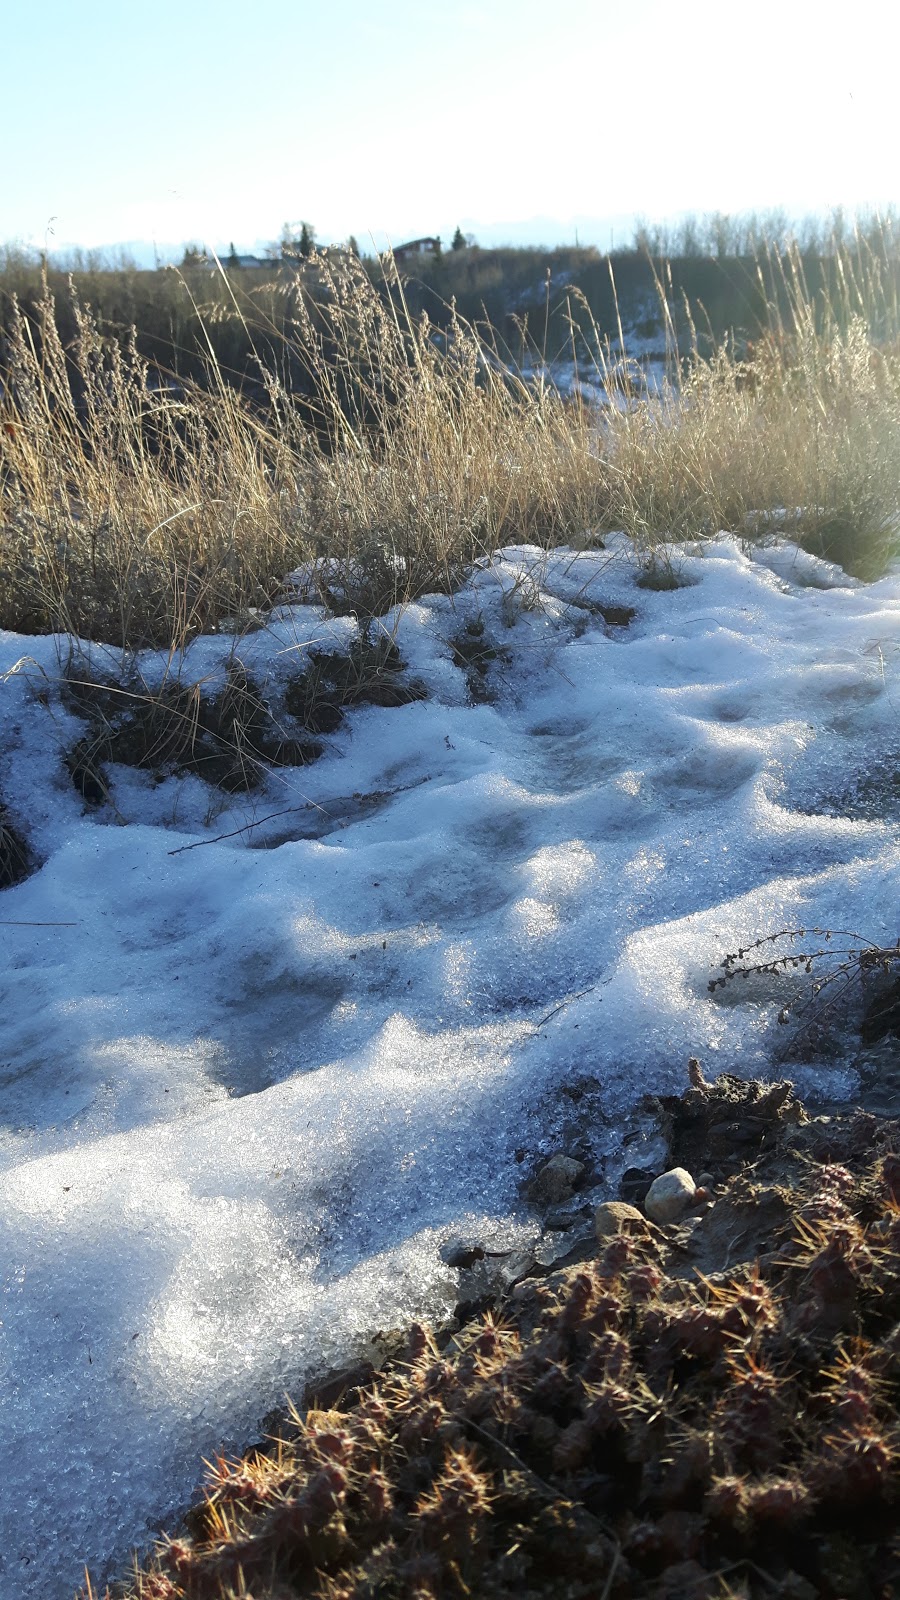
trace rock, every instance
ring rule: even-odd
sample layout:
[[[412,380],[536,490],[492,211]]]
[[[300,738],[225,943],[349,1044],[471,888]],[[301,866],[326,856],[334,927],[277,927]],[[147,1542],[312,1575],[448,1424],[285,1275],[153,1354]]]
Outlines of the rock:
[[[570,1199],[578,1182],[585,1170],[584,1163],[563,1154],[557,1154],[549,1159],[539,1171],[530,1186],[532,1197],[544,1205],[559,1205]]]
[[[595,1213],[595,1229],[598,1239],[604,1239],[624,1231],[647,1231],[647,1219],[635,1206],[620,1201],[604,1202],[598,1206]]]
[[[590,1218],[581,1218],[575,1227],[565,1232],[549,1232],[535,1247],[536,1267],[543,1270],[570,1262],[574,1259],[586,1259],[594,1254],[595,1242],[593,1223]]]
[[[511,1253],[502,1264],[499,1273],[501,1283],[504,1289],[508,1290],[529,1276],[536,1264],[536,1256],[532,1250],[519,1250]]]
[[[500,1297],[505,1296],[514,1285],[529,1276],[537,1262],[535,1252],[530,1249],[521,1249],[498,1255],[486,1255],[460,1271],[456,1316],[464,1320],[480,1309],[487,1309]]]
[[[646,1215],[654,1222],[661,1224],[669,1223],[679,1219],[693,1202],[695,1195],[695,1183],[690,1173],[684,1168],[676,1167],[658,1177],[650,1187],[644,1202]]]
[[[563,1205],[550,1207],[544,1218],[544,1229],[550,1231],[565,1231],[571,1229],[579,1220],[582,1214],[582,1208]]]

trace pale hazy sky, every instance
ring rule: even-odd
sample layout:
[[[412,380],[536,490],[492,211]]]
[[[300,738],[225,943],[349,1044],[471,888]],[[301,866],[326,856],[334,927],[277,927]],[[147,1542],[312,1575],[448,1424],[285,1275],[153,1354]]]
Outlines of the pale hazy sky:
[[[467,3],[364,0],[218,0],[208,7],[193,0],[48,0],[31,8],[5,0],[0,136],[4,156],[0,181],[0,240],[92,246],[132,239],[250,243],[277,235],[284,220],[310,219],[323,239],[386,233],[395,240],[456,225],[517,224],[535,216],[573,223],[637,214],[656,220],[682,212],[784,207],[795,213],[900,201],[896,80],[900,26],[898,0],[760,0],[755,5],[699,0],[478,0]]]

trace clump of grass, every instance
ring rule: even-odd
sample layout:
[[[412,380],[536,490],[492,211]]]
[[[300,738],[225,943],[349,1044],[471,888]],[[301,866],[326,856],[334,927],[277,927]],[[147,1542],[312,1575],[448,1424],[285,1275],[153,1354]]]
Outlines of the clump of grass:
[[[121,684],[81,676],[74,665],[61,685],[65,704],[87,723],[87,732],[66,755],[66,765],[73,784],[88,806],[99,807],[110,800],[108,765],[115,762],[151,772],[158,781],[172,774],[193,774],[229,793],[250,791],[261,784],[271,767],[304,765],[320,756],[323,747],[307,737],[295,738],[278,723],[260,688],[236,659],[228,667],[224,682],[214,689],[202,681],[190,683],[173,678],[152,692],[136,678]]]
[[[11,887],[24,880],[34,868],[34,860],[25,838],[9,817],[4,807],[0,803],[0,890]]]
[[[879,571],[897,546],[900,451],[900,335],[893,235],[877,251],[869,239],[839,246],[827,287],[809,291],[799,255],[761,257],[758,266],[769,312],[761,337],[709,347],[699,308],[675,308],[664,273],[656,279],[670,356],[670,382],[647,390],[623,355],[625,333],[612,345],[594,329],[595,377],[611,399],[602,411],[511,372],[499,358],[497,337],[452,315],[441,331],[409,310],[402,283],[389,267],[379,285],[354,257],[325,258],[315,265],[315,296],[284,275],[274,287],[285,301],[277,326],[254,328],[265,407],[245,402],[211,354],[204,382],[175,391],[155,386],[135,338],[109,338],[88,308],[73,297],[74,339],[64,347],[48,287],[32,319],[12,309],[0,441],[0,624],[26,631],[60,629],[124,645],[172,645],[272,606],[292,569],[302,566],[321,600],[368,618],[430,590],[453,590],[478,556],[508,542],[579,543],[603,529],[623,528],[643,551],[729,529],[748,538],[785,531],[865,577]],[[303,394],[279,374],[277,340],[286,352],[282,370],[303,373]],[[245,315],[234,294],[228,315]],[[572,298],[573,351],[579,346]]]
[[[285,693],[285,707],[306,729],[314,733],[332,733],[340,724],[348,708],[363,704],[396,707],[425,698],[427,692],[420,681],[404,677],[404,664],[395,641],[385,632],[374,637],[369,629],[362,629],[347,652],[328,652],[312,648],[306,655],[303,670],[291,679]]]

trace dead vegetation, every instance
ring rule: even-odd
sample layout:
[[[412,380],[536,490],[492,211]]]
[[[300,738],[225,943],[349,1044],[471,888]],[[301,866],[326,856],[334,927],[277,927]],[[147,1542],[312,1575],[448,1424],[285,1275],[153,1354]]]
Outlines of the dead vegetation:
[[[4,806],[0,803],[0,890],[12,887],[26,878],[35,868],[34,857],[23,835],[9,816]]]
[[[276,364],[260,362],[266,407],[246,403],[211,358],[203,385],[161,387],[131,340],[109,335],[86,306],[73,301],[75,338],[64,347],[49,288],[31,318],[13,309],[5,361],[0,439],[0,625],[28,632],[57,629],[126,646],[172,645],[262,611],[284,595],[285,576],[301,565],[322,604],[367,618],[427,591],[454,589],[477,557],[506,543],[579,543],[605,529],[625,529],[648,556],[647,581],[672,581],[662,547],[671,539],[700,539],[725,527],[750,539],[784,531],[864,577],[879,572],[897,544],[897,482],[900,459],[900,322],[896,299],[896,242],[888,226],[877,248],[868,237],[840,244],[830,290],[808,291],[799,255],[759,255],[770,320],[761,337],[709,347],[700,309],[673,306],[664,269],[657,280],[669,361],[667,382],[647,387],[622,342],[590,333],[595,371],[584,374],[609,401],[601,408],[514,373],[500,360],[492,331],[454,318],[440,331],[410,312],[395,273],[376,285],[353,257],[318,262],[316,303],[286,276],[279,329],[259,328],[260,349],[272,352],[275,330],[306,377],[302,400],[283,384]],[[572,298],[573,353],[585,316]],[[246,311],[233,291],[227,313],[240,320]]]
[[[321,757],[324,747],[316,736],[336,732],[349,708],[360,705],[400,706],[425,697],[424,686],[406,675],[399,651],[387,633],[374,638],[363,629],[346,652],[311,649],[303,653],[303,665],[274,696],[264,691],[235,655],[225,670],[223,680],[186,682],[174,676],[152,689],[132,673],[119,682],[98,680],[74,658],[61,683],[62,704],[86,723],[86,732],[67,753],[64,760],[73,785],[89,807],[103,806],[110,799],[109,765],[120,764],[151,773],[156,780],[191,774],[230,794],[259,788],[272,768],[305,765]]]
[[[291,1414],[270,1443],[239,1461],[219,1460],[183,1531],[120,1591],[132,1600],[284,1600],[305,1595],[321,1600],[442,1600],[454,1596],[595,1600],[598,1594],[688,1600],[779,1594],[805,1600],[887,1595],[900,1576],[896,1543],[900,1394],[900,1172],[897,1125],[864,1113],[810,1119],[785,1085],[703,1082],[701,1073],[685,1096],[664,1103],[673,1160],[714,1154],[716,1202],[694,1227],[620,1233],[601,1241],[592,1258],[518,1285],[501,1305],[449,1335],[413,1328],[404,1358],[327,1409]],[[728,1136],[747,1124],[751,1138]]]
[[[875,1043],[894,1029],[900,968],[900,939],[894,945],[882,945],[857,932],[832,928],[800,928],[776,930],[725,956],[720,965],[720,974],[708,982],[708,991],[714,993],[759,977],[783,978],[790,973],[800,973],[812,978],[809,988],[793,998],[779,1013],[779,1023],[800,1023],[794,1042],[794,1048],[846,1024],[855,1012],[860,1012],[862,1042]]]

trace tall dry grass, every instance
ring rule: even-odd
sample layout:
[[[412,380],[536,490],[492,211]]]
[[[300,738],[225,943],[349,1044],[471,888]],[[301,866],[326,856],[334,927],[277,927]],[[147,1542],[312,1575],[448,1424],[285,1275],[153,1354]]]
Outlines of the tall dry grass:
[[[755,538],[779,530],[864,578],[876,577],[900,545],[900,317],[896,246],[892,234],[877,252],[866,242],[836,250],[832,287],[810,294],[799,249],[783,254],[763,251],[756,266],[768,313],[760,336],[739,353],[729,340],[703,355],[710,342],[694,307],[671,307],[664,275],[657,280],[672,367],[681,380],[665,384],[654,400],[630,407],[616,417],[607,437],[610,468],[618,477],[617,520],[640,542],[703,536],[724,528]],[[689,331],[688,350],[679,349],[679,327]]]
[[[897,544],[900,467],[900,335],[893,240],[878,252],[866,241],[839,248],[830,293],[808,291],[799,254],[761,253],[758,268],[769,311],[763,332],[750,349],[727,341],[706,354],[701,309],[674,306],[664,273],[657,282],[670,359],[665,383],[646,390],[620,352],[628,330],[612,342],[595,330],[596,370],[588,375],[614,400],[600,409],[509,373],[489,333],[456,318],[440,333],[410,312],[395,273],[377,287],[354,257],[318,262],[315,299],[295,286],[278,332],[307,374],[306,395],[295,395],[270,359],[259,361],[268,404],[245,403],[210,356],[205,384],[178,390],[156,388],[135,343],[107,337],[86,305],[74,304],[76,336],[64,349],[49,289],[34,321],[14,310],[7,355],[0,441],[0,624],[25,631],[60,629],[129,646],[153,642],[171,646],[272,602],[298,563],[321,573],[323,589],[366,615],[424,591],[456,585],[474,558],[505,542],[575,543],[610,528],[624,528],[645,552],[728,528],[748,538],[782,528],[866,576],[880,569]],[[248,329],[270,356],[272,328]],[[572,302],[573,349],[581,310]],[[229,315],[247,315],[233,294]]]

